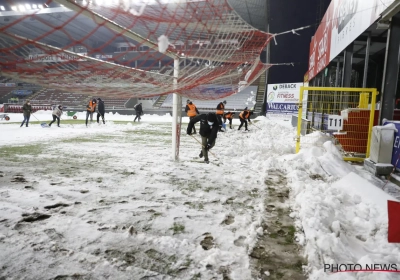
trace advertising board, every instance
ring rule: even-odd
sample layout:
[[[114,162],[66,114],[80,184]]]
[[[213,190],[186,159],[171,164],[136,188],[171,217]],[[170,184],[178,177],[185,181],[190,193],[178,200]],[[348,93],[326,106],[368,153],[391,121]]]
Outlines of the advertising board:
[[[310,80],[320,72],[338,55],[359,36],[375,22],[380,16],[380,14],[395,0],[332,0],[316,32],[311,41],[310,46],[309,64],[308,75],[308,80]]]
[[[303,86],[303,83],[286,83],[282,84],[268,84],[267,89],[267,102],[266,106],[267,106],[266,110],[267,114],[292,114],[298,112],[300,91],[300,87]]]

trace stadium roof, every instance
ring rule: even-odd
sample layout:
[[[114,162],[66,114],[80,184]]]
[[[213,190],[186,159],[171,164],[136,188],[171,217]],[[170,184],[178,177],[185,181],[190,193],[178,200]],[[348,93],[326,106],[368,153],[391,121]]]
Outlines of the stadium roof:
[[[7,0],[0,0],[0,8],[3,6],[5,10],[1,9],[0,10],[0,26],[5,26],[11,19],[13,17],[26,14],[19,9],[21,6],[28,10],[34,5],[41,5],[45,8],[40,13],[41,15],[49,20],[56,22],[60,21],[62,17],[69,18],[73,15],[70,11],[57,2],[52,2],[45,4],[48,1],[38,0],[15,0],[11,1]],[[266,31],[267,17],[267,0],[228,0],[229,5],[249,24],[259,30]],[[28,38],[33,34],[45,31],[43,24],[36,20],[32,20],[28,23],[23,21],[15,25],[15,33]],[[83,25],[91,29],[95,26],[93,20],[83,17],[74,18],[67,27],[70,30],[67,32],[81,32]],[[68,39],[61,34],[52,34],[47,35],[43,42],[57,46],[62,46],[68,43]],[[106,30],[102,29],[92,38],[89,40],[94,40],[97,38],[99,42],[108,36],[112,36]]]
[[[266,31],[267,21],[267,2],[270,0],[228,0],[228,2],[235,11],[248,23],[259,30]]]

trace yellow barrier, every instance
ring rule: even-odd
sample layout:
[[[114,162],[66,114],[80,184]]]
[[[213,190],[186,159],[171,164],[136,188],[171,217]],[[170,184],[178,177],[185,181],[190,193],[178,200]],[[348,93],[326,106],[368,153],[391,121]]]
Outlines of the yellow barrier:
[[[328,137],[337,145],[342,152],[344,160],[360,161],[369,156],[371,139],[371,134],[374,123],[375,115],[379,114],[375,107],[377,90],[373,88],[344,88],[322,87],[300,87],[300,100],[298,114],[296,145],[296,152],[297,154],[302,146],[311,145],[319,145],[318,140],[321,136]],[[304,131],[304,123],[308,127]],[[307,90],[307,96],[303,95]]]

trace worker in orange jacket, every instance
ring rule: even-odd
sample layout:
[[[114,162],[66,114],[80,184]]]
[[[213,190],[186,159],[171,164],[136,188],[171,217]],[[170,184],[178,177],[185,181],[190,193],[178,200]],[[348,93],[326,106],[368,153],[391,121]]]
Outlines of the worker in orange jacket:
[[[229,121],[229,126],[231,130],[232,128],[232,121],[235,114],[235,112],[231,112],[229,111],[223,115],[224,123],[226,123],[227,118]]]
[[[185,108],[185,111],[190,120],[191,120],[196,116],[199,114],[200,114],[197,108],[193,103],[192,101],[188,99],[187,102],[187,104]],[[191,134],[196,134],[196,130],[194,124],[193,126],[193,133]]]
[[[221,120],[224,113],[225,105],[227,103],[225,99],[224,101],[219,103],[217,106],[216,111],[216,115],[221,117]]]
[[[251,122],[250,117],[253,113],[252,111],[248,110],[247,111],[247,106],[246,109],[242,111],[239,115],[239,118],[241,123],[238,129],[239,131],[243,125],[244,123],[245,127],[245,131],[248,131],[247,122],[248,120],[250,124]]]
[[[222,123],[223,116],[224,114],[225,104],[227,103],[225,99],[224,101],[219,103],[217,106],[216,110],[216,114],[219,119],[219,122]],[[221,127],[219,131],[222,131]]]
[[[94,98],[90,101],[89,101],[88,105],[85,107],[87,107],[86,122],[86,127],[88,124],[88,119],[90,115],[90,121],[93,122],[93,113],[95,112],[96,108],[97,102],[95,98]]]

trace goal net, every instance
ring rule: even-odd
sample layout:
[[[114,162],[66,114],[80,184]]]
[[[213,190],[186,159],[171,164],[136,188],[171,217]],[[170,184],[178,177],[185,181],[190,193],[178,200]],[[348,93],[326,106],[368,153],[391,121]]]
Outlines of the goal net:
[[[173,93],[192,99],[207,100],[217,99],[232,95],[254,82],[269,66],[260,61],[260,54],[272,38],[271,34],[260,31],[249,25],[231,8],[226,0],[64,0],[48,1],[43,5],[18,5],[9,0],[5,1],[13,10],[1,12],[2,20],[0,27],[0,59],[1,75],[23,81],[48,87],[100,96],[114,97],[148,97]],[[178,74],[174,84],[174,66]]]

